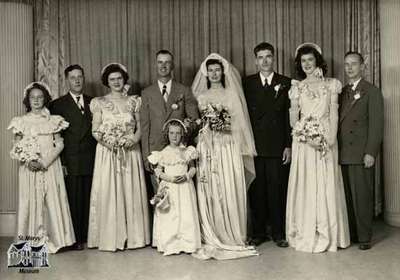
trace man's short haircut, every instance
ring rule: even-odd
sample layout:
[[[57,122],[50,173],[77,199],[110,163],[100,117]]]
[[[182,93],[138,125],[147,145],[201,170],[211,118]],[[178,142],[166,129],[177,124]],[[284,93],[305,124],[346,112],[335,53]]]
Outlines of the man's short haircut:
[[[78,64],[72,64],[74,65],[69,65],[69,66],[65,68],[64,73],[64,74],[67,79],[69,72],[70,72],[74,70],[81,70],[83,77],[84,75],[84,71],[82,67]]]
[[[364,59],[360,52],[354,51],[349,51],[345,54],[344,58],[345,58],[350,55],[355,55],[359,57],[359,60],[361,64],[364,64]]]
[[[161,54],[166,55],[170,55],[173,61],[174,57],[173,55],[169,50],[163,49],[162,49],[160,50],[156,53],[156,57],[159,57],[157,56]]]
[[[265,50],[270,50],[273,55],[274,55],[275,49],[274,51],[274,47],[270,44],[266,42],[263,42],[259,44],[254,48],[254,53],[255,57],[257,57],[257,53],[260,51]]]

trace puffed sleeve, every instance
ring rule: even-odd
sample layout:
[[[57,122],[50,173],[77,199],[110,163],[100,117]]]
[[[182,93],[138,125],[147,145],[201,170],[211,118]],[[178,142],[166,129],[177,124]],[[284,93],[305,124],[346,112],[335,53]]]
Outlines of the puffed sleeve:
[[[290,107],[289,111],[290,127],[294,127],[296,123],[299,119],[300,108],[299,103],[300,92],[299,89],[299,81],[293,80],[292,81],[292,85],[289,91]]]
[[[333,145],[336,141],[337,137],[338,123],[338,106],[339,108],[338,101],[338,95],[341,91],[342,89],[342,85],[340,81],[336,79],[332,79],[329,86],[330,88],[330,103],[329,110],[330,122],[329,133],[327,141],[329,145]]]
[[[93,114],[101,112],[101,107],[99,101],[99,99],[97,98],[93,98],[90,103],[90,110],[92,113]]]
[[[332,79],[331,86],[331,91],[336,94],[340,94],[342,90],[342,84],[339,80],[335,79]]]
[[[14,135],[22,135],[24,132],[24,125],[22,117],[14,117],[11,121],[8,127],[6,128],[9,130],[11,130]]]
[[[141,103],[142,105],[141,97],[137,96],[138,95],[133,95],[128,98],[128,108],[131,113],[139,113],[140,111]]]
[[[199,156],[197,150],[192,146],[188,146],[186,149],[185,153],[185,157],[188,162],[194,160],[196,160]]]
[[[159,151],[154,151],[148,156],[148,160],[151,164],[156,165],[160,162],[161,154]]]

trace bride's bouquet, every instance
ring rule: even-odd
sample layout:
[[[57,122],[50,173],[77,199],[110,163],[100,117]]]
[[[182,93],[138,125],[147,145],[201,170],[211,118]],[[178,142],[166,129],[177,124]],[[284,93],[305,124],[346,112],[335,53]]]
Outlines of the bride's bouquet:
[[[292,134],[294,138],[298,141],[302,143],[307,143],[316,149],[321,152],[322,156],[326,154],[328,150],[328,143],[325,134],[325,129],[321,124],[318,119],[312,116],[307,116],[309,117],[303,118],[297,122],[293,129]]]
[[[224,132],[231,132],[231,116],[229,112],[228,108],[218,103],[216,104],[210,103],[200,108],[201,115],[201,119],[203,128],[208,128],[213,131]]]
[[[119,121],[114,122],[106,122],[101,124],[98,130],[101,134],[101,137],[104,142],[110,145],[115,149],[126,148],[126,144],[128,139],[131,135],[131,134],[134,129],[132,125],[125,122]]]
[[[19,141],[14,144],[10,152],[11,159],[15,159],[26,165],[33,161],[38,161],[41,157],[40,147],[38,143],[36,138],[32,136],[28,136],[24,137]]]

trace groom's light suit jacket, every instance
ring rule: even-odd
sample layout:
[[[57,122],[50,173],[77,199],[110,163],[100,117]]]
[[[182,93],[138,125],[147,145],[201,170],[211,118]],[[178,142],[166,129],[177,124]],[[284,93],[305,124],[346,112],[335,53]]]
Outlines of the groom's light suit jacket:
[[[169,94],[167,102],[165,102],[162,96],[157,82],[144,89],[141,94],[142,98],[142,105],[140,113],[141,122],[141,130],[142,134],[141,138],[142,152],[144,162],[147,163],[147,158],[152,151],[161,151],[167,144],[167,142],[163,135],[162,129],[165,122],[170,119],[178,119],[182,120],[188,118],[195,120],[199,118],[198,104],[191,91],[189,88],[177,82],[172,81],[171,90]],[[148,164],[144,165],[148,168]]]

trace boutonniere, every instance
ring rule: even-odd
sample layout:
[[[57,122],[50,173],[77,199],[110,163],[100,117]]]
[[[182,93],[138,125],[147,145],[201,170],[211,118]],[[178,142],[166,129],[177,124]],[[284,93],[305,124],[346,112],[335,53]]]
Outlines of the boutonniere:
[[[275,94],[275,98],[277,98],[279,94],[279,91],[285,88],[285,85],[279,84],[274,86]]]
[[[277,92],[280,90],[281,86],[281,84],[277,84],[279,85],[275,85],[274,89],[276,93]]]
[[[181,103],[182,102],[184,98],[183,94],[180,94],[173,104],[171,105],[171,109],[173,110],[177,110],[179,107],[179,103]]]
[[[359,92],[358,90],[354,96],[353,96],[355,100],[357,100],[361,98],[360,90]]]

